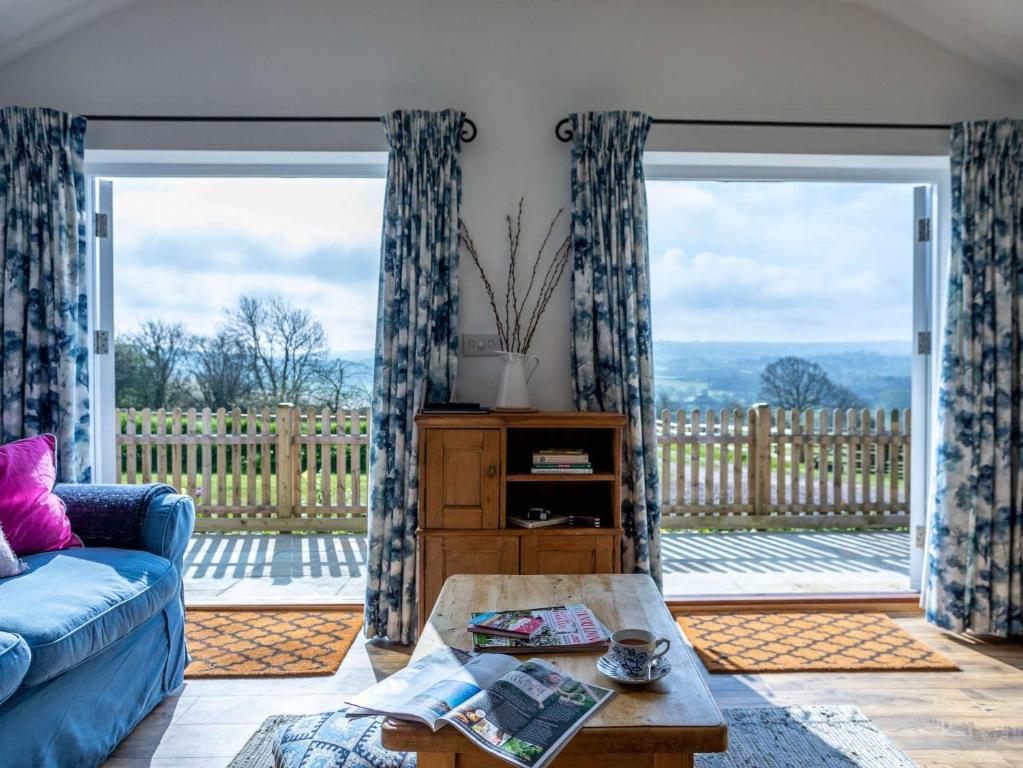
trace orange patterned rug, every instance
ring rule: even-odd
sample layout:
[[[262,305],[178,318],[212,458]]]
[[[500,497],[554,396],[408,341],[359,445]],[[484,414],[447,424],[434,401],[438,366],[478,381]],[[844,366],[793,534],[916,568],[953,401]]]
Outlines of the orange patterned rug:
[[[958,667],[926,644],[916,639],[886,615],[873,613],[840,613],[737,612],[725,614],[686,614],[675,618],[710,673],[726,674],[775,672],[924,671],[957,671]]]
[[[188,608],[186,620],[186,639],[192,660],[186,670],[187,678],[246,677],[275,677],[329,675],[336,672],[362,626],[362,611],[348,609],[300,610],[253,610],[247,611]]]

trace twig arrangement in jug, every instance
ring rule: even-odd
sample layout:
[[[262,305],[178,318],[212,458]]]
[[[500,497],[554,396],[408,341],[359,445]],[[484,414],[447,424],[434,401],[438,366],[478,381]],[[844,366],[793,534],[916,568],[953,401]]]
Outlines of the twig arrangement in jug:
[[[495,318],[498,334],[504,351],[526,355],[540,319],[545,311],[566,268],[571,252],[571,236],[567,235],[555,250],[549,263],[543,268],[544,254],[563,211],[559,209],[550,224],[532,265],[526,290],[520,297],[517,282],[517,262],[521,235],[524,198],[519,200],[517,216],[514,220],[511,215],[506,216],[509,247],[508,274],[505,288],[503,313],[500,311],[493,287],[482,265],[476,245],[465,223],[460,224],[460,241],[479,271]]]

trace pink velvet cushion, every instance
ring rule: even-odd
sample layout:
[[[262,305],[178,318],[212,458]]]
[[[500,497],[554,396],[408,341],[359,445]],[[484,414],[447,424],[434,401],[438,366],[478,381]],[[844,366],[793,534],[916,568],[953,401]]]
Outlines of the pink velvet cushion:
[[[81,545],[72,532],[63,501],[52,492],[56,477],[54,436],[47,434],[20,440],[0,446],[0,524],[13,551],[19,555],[63,549]]]

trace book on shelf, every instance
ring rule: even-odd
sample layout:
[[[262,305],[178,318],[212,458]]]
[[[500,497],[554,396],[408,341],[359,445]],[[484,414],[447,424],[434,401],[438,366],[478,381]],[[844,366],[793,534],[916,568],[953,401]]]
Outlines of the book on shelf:
[[[347,714],[352,717],[379,715],[422,723],[434,731],[450,724],[477,746],[496,757],[521,768],[544,768],[582,727],[583,723],[614,695],[613,691],[572,677],[551,663],[538,658],[522,662],[512,656],[500,654],[472,656],[452,648],[442,648],[347,700],[352,707]]]
[[[530,653],[584,651],[600,650],[608,646],[611,633],[584,604],[575,604],[530,610],[532,614],[543,620],[543,626],[530,640],[523,640],[473,633],[473,650],[478,653],[506,652],[513,653]]]
[[[533,464],[532,467],[538,469],[548,469],[552,470],[557,469],[592,469],[592,464],[588,462],[578,462],[576,463],[561,463]]]
[[[558,466],[544,465],[536,465],[534,464],[531,469],[531,474],[549,474],[553,475],[564,474],[593,474],[593,469],[591,465],[562,465]]]
[[[557,449],[553,450],[541,450],[533,452],[533,464],[589,464],[589,456],[587,452],[581,449],[577,450],[568,449],[568,450]]]
[[[559,515],[553,515],[545,519],[529,519],[525,517],[508,515],[508,524],[518,527],[529,529],[541,528],[558,525],[564,525],[569,523],[569,516]]]
[[[536,635],[544,625],[544,619],[529,610],[514,610],[477,613],[471,614],[467,629],[474,632],[501,637],[506,637],[522,640],[527,640]]]
[[[601,519],[599,516],[581,515],[569,515],[568,520],[570,526],[597,528],[601,527]]]

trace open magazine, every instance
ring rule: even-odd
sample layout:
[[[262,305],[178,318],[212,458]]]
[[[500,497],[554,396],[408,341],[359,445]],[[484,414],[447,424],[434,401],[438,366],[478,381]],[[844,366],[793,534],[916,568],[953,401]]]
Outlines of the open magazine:
[[[608,646],[611,633],[597,618],[589,608],[582,604],[532,609],[531,614],[542,621],[542,628],[527,640],[514,639],[475,632],[473,634],[473,649],[478,653],[498,652],[509,653],[531,653],[599,650]],[[485,614],[472,614],[470,626],[477,616]]]
[[[553,665],[540,659],[521,662],[511,656],[494,654],[469,657],[452,649],[441,649],[347,701],[355,708],[352,715],[377,714],[422,722],[435,731],[450,723],[482,749],[521,768],[542,768],[551,761],[590,716],[613,696],[614,691],[573,679]]]

